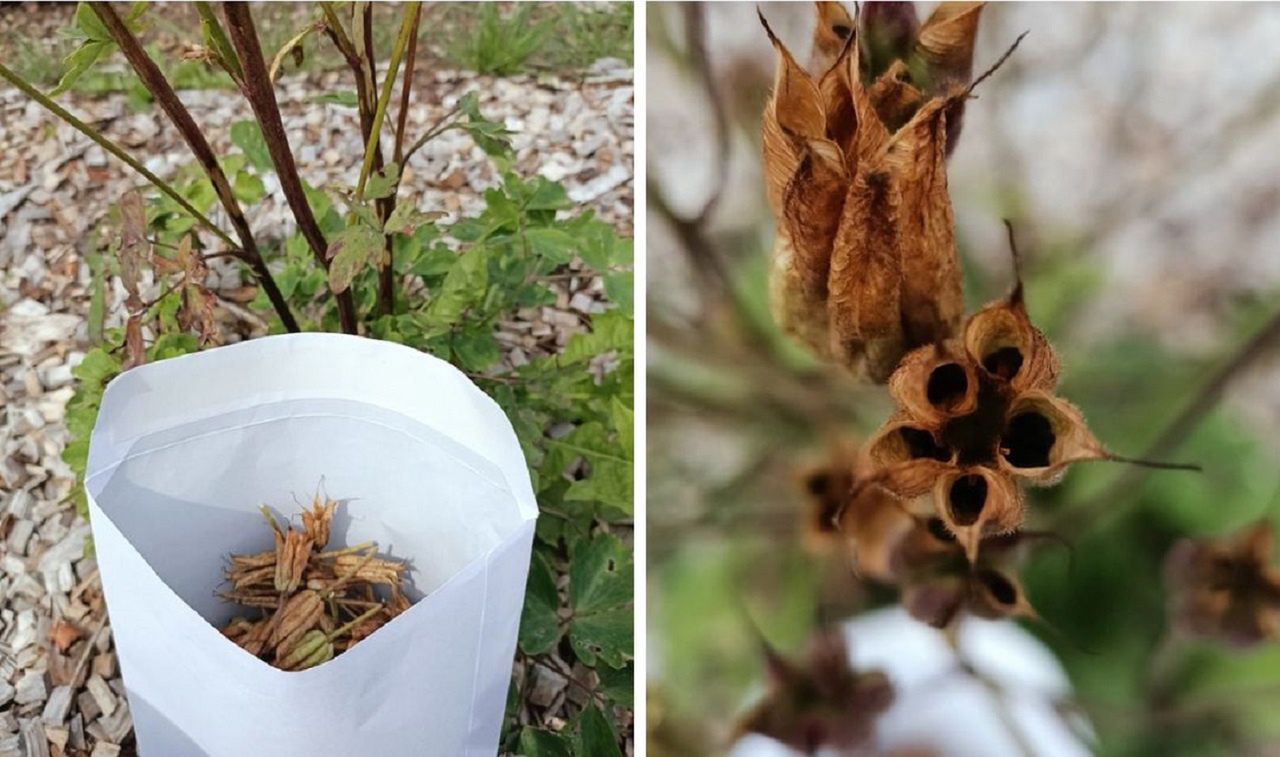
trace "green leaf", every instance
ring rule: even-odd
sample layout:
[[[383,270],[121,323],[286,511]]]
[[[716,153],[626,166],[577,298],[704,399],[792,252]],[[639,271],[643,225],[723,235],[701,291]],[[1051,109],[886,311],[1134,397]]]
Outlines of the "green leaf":
[[[633,312],[634,282],[634,274],[630,271],[619,271],[605,274],[603,278],[605,293],[610,300],[618,305],[621,310],[629,314]]]
[[[232,124],[230,131],[231,140],[244,154],[254,168],[261,172],[270,171],[274,168],[266,142],[260,127],[256,121],[250,120],[243,120]]]
[[[534,253],[557,265],[566,264],[572,260],[576,244],[574,237],[564,231],[554,228],[534,228],[526,231],[524,235]]]
[[[103,348],[96,348],[89,351],[72,372],[73,376],[88,387],[100,387],[121,371],[122,364]]]
[[[500,357],[499,348],[490,330],[486,328],[482,330],[474,329],[455,335],[450,343],[457,363],[464,370],[475,373],[482,372],[494,364]]]
[[[455,324],[466,310],[484,297],[487,287],[487,249],[476,245],[459,255],[428,306],[425,315],[425,321],[427,326],[447,326]]]
[[[559,358],[561,364],[584,363],[599,355],[615,351],[630,351],[633,346],[634,324],[632,319],[620,311],[608,311],[592,318],[592,332],[577,334],[570,338]]]
[[[358,97],[356,92],[352,91],[341,91],[337,92],[331,92],[316,96],[312,98],[313,102],[333,104],[345,107],[354,108],[358,107]]]
[[[551,651],[560,638],[558,611],[560,604],[553,573],[543,557],[535,552],[530,567],[519,634],[519,644],[522,651],[529,655],[544,654]]]
[[[511,154],[510,132],[501,124],[488,120],[480,113],[478,92],[472,91],[463,96],[458,103],[459,110],[467,118],[457,127],[467,132],[481,149],[490,157],[507,157]]]
[[[519,742],[519,754],[523,757],[570,757],[569,743],[563,736],[557,733],[547,730],[526,727],[521,730]]]
[[[400,168],[398,164],[391,163],[379,171],[372,172],[368,177],[363,195],[365,199],[379,199],[391,196],[396,189],[399,178]]]
[[[634,665],[630,663],[620,668],[613,668],[605,666],[596,669],[600,688],[610,699],[626,707],[634,707]]]
[[[569,635],[571,646],[584,664],[594,667],[601,663],[614,668],[624,665],[632,656],[634,637],[634,612],[630,607],[612,610],[576,617],[571,624]]]
[[[408,202],[402,202],[397,205],[383,226],[384,234],[413,234],[420,225],[439,219],[443,214],[435,212],[431,213],[420,213],[413,204]]]
[[[575,548],[569,570],[569,602],[576,615],[614,609],[632,602],[634,567],[630,550],[614,535],[603,533],[586,542],[579,542]]]
[[[615,399],[611,415],[615,426],[612,434],[602,423],[594,421],[584,423],[563,439],[551,440],[549,444],[580,455],[591,465],[589,477],[574,482],[564,496],[567,501],[594,501],[616,507],[629,514],[633,508],[633,476],[632,445],[633,413]]]
[[[331,258],[329,273],[329,285],[334,292],[342,292],[349,288],[356,275],[370,264],[382,251],[383,237],[377,230],[363,224],[358,223],[347,227],[331,242],[327,253]]]
[[[578,735],[575,754],[584,757],[621,757],[617,736],[608,720],[595,704],[591,703],[582,712],[578,718]]]
[[[114,47],[114,43],[101,41],[90,40],[83,43],[74,50],[65,58],[63,63],[65,70],[57,85],[48,94],[49,98],[55,97],[69,90],[83,74],[90,70],[102,56],[106,54]]]
[[[247,204],[253,204],[265,197],[266,193],[264,185],[260,178],[250,173],[242,171],[235,175],[233,187],[233,193],[240,202]]]

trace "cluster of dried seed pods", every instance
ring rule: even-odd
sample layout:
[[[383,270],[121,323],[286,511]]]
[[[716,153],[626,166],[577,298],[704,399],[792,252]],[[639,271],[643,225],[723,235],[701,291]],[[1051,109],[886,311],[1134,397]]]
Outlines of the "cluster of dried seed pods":
[[[853,444],[836,443],[826,464],[810,470],[805,480],[810,502],[805,516],[812,545],[843,551],[841,556],[850,560],[859,576],[899,588],[902,603],[912,616],[935,627],[946,627],[963,612],[985,618],[1036,617],[1017,578],[1017,569],[1038,534],[1017,532],[985,538],[983,551],[972,561],[942,519],[935,515],[913,515],[896,496],[877,485],[865,485],[875,480],[876,470],[865,450],[853,454]]]
[[[1271,523],[1264,519],[1231,538],[1212,540],[1184,540],[1176,544],[1166,559],[1165,576],[1171,596],[1171,613],[1174,627],[1191,636],[1218,639],[1237,646],[1246,646],[1262,641],[1280,637],[1280,569],[1273,565],[1274,533]]]
[[[273,533],[275,549],[251,555],[231,555],[225,578],[230,587],[219,595],[229,601],[262,611],[258,618],[236,617],[221,630],[223,634],[250,653],[283,670],[301,670],[321,664],[350,647],[405,610],[411,605],[401,588],[406,566],[403,562],[379,557],[376,544],[370,543],[326,552],[336,501],[316,498],[311,507],[302,511],[300,530],[287,524],[283,530],[265,506],[261,509]]]
[[[890,3],[856,23],[839,3],[819,2],[811,65],[804,69],[762,21],[779,56],[775,85],[763,117],[763,151],[768,197],[778,225],[771,279],[772,301],[780,325],[817,353],[877,382],[885,381],[907,351],[951,337],[964,314],[961,280],[955,248],[953,215],[947,188],[945,160],[958,135],[959,115],[969,94],[974,39],[982,3],[942,3],[921,26],[910,3]],[[877,59],[893,58],[879,71]]]

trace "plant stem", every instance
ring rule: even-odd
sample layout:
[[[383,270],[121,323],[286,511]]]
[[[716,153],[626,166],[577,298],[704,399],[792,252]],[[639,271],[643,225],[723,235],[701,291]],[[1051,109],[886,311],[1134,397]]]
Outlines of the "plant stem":
[[[392,93],[396,76],[410,37],[415,28],[417,13],[420,7],[420,2],[411,2],[406,7],[402,18],[401,27],[394,45],[386,77],[383,82],[365,150],[363,163],[356,189],[356,199],[362,198],[365,186],[374,161],[374,155],[378,147],[378,137]]]
[[[1196,395],[1166,427],[1141,457],[1148,460],[1166,457],[1191,433],[1201,420],[1217,406],[1231,380],[1256,360],[1266,354],[1280,343],[1280,311],[1277,311],[1265,324],[1210,376]],[[1133,499],[1137,485],[1141,483],[1148,471],[1147,467],[1131,466],[1125,468],[1101,493],[1078,506],[1064,508],[1064,514],[1072,523],[1096,525],[1102,517],[1116,512]]]
[[[244,2],[224,2],[224,12],[230,36],[244,73],[243,89],[258,121],[284,193],[300,229],[322,269],[328,271],[327,244],[307,199],[283,125],[278,105],[265,63],[250,10]],[[335,295],[342,331],[351,334],[358,334],[358,324],[352,294],[348,290]]]
[[[297,333],[300,329],[289,307],[266,265],[241,208],[211,146],[158,67],[145,51],[140,43],[108,2],[94,2],[91,7],[107,29],[144,85],[153,96],[182,136],[210,180],[240,240],[241,257],[251,268],[259,281],[287,331]]]
[[[410,97],[412,91],[421,11],[421,7],[415,5],[411,10],[413,18],[402,81],[401,96],[395,135],[393,161],[403,173],[403,149]],[[384,255],[385,263],[379,270],[379,284],[378,305],[379,313],[383,315],[395,314],[394,234],[384,236]],[[395,209],[398,202],[399,179],[397,179],[395,190],[382,204],[382,218],[384,222]],[[381,159],[381,150],[379,146],[377,156]]]
[[[19,75],[0,63],[0,76],[56,116],[86,136],[109,153],[123,162],[171,199],[198,222],[230,247],[237,247],[235,241],[192,205],[170,185],[147,169],[122,148],[63,108],[27,82]]]
[[[244,77],[238,60],[221,24],[209,3],[202,0],[198,0],[195,5],[202,22],[208,31],[211,40],[217,54],[233,79],[239,81]]]

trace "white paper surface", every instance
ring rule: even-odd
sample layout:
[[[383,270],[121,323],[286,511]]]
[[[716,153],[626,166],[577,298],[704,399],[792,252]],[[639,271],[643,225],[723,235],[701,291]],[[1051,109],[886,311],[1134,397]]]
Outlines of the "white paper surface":
[[[494,755],[509,683],[537,510],[525,462],[511,426],[497,405],[451,365],[404,346],[336,334],[303,334],[270,337],[144,366],[124,373],[108,385],[91,441],[86,481],[97,559],[142,757],[280,755]],[[299,672],[279,671],[240,649],[215,629],[239,610],[215,597],[227,554],[269,550],[272,539],[256,508],[265,503],[283,517],[296,514],[322,481],[325,493],[341,501],[330,545],[377,541],[381,552],[411,561],[416,602],[409,610],[331,662]]]

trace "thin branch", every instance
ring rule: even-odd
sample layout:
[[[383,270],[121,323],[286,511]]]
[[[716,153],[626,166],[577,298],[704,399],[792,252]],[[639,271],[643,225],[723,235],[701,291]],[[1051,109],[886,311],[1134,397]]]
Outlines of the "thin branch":
[[[317,261],[324,270],[328,270],[327,244],[307,199],[284,128],[271,81],[268,74],[251,13],[245,2],[224,2],[224,12],[230,36],[244,73],[243,89],[258,121],[284,193],[300,230],[310,246]],[[358,325],[352,296],[349,290],[334,294],[343,331],[352,334],[358,333]]]
[[[208,2],[201,0],[194,4],[203,24],[214,46],[214,51],[233,79],[239,82],[244,76],[234,51],[216,15]]]
[[[286,329],[291,332],[299,332],[299,327],[286,301],[267,267],[240,206],[212,148],[189,112],[179,99],[162,72],[110,4],[96,1],[91,7],[113,38],[147,90],[151,93],[182,136],[211,182],[239,238],[242,257],[255,274]]]
[[[1240,373],[1280,344],[1280,312],[1277,312],[1225,362],[1214,372],[1194,397],[1146,450],[1142,458],[1149,460],[1163,458],[1173,451],[1218,404],[1232,380]],[[1098,495],[1078,506],[1063,508],[1063,514],[1075,523],[1097,525],[1097,519],[1117,512],[1133,499],[1137,487],[1144,478],[1149,466],[1127,467]]]
[[[191,204],[169,184],[150,171],[118,145],[56,103],[26,81],[15,72],[0,63],[0,76],[46,109],[100,146],[109,153],[123,162],[171,199],[199,223],[230,247],[237,247],[234,240]]]
[[[402,168],[409,161],[412,156],[428,142],[454,126],[450,120],[456,117],[460,112],[460,107],[455,106],[439,119],[417,140],[406,151],[401,162]]]
[[[399,172],[403,172],[403,148],[410,98],[412,92],[421,10],[418,4],[411,7],[413,17],[405,63],[393,153],[393,161],[399,168]],[[379,270],[378,312],[383,315],[394,314],[395,308],[394,235],[387,234],[384,239],[384,263]],[[382,203],[382,220],[386,220],[394,210],[398,201],[399,177],[395,189]],[[379,159],[382,152],[379,146]]]
[[[365,150],[363,163],[356,189],[356,199],[362,198],[366,184],[374,163],[374,154],[378,152],[380,132],[392,94],[396,77],[411,35],[415,27],[417,15],[421,3],[413,2],[406,7],[401,23],[401,27],[394,45],[386,76],[378,100]]]
[[[413,25],[405,62],[405,71],[402,81],[402,86],[393,153],[393,160],[403,168],[404,155],[403,151],[411,91],[413,86],[421,11],[421,7],[415,7]]]

